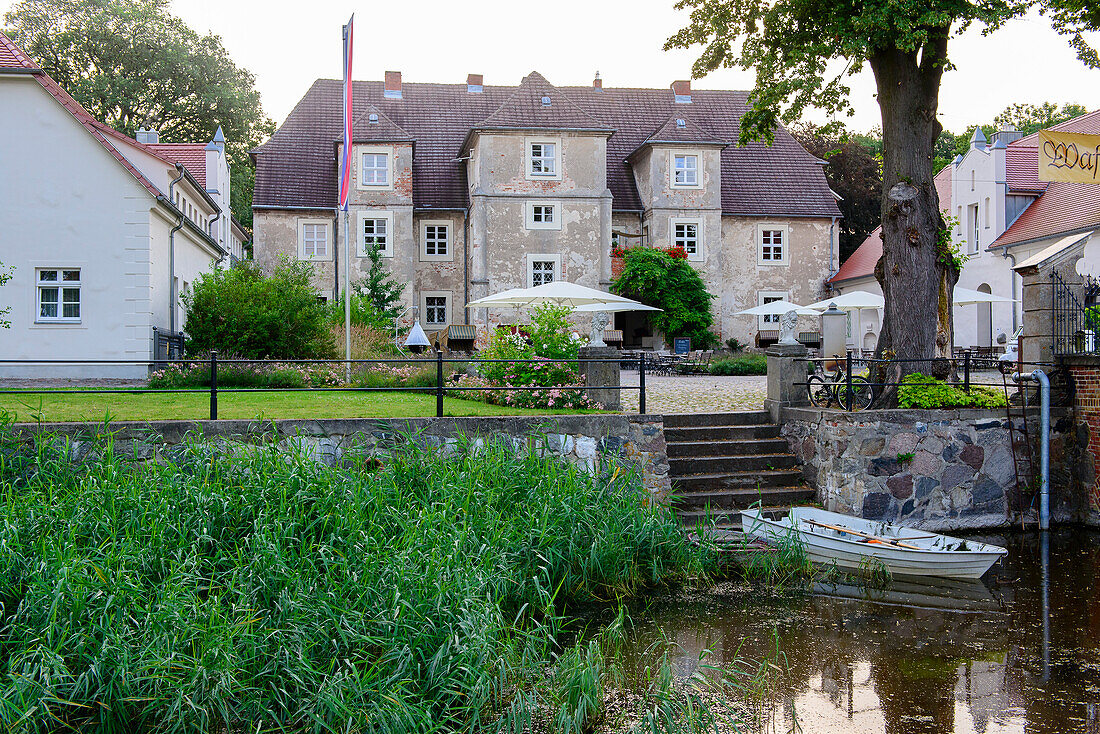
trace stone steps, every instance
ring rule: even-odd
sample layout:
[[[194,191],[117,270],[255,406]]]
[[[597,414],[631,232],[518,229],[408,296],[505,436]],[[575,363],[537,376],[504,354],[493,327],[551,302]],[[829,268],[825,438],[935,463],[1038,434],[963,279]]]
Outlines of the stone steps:
[[[788,442],[780,436],[780,427],[771,423],[766,411],[665,416],[665,436],[674,496],[673,505],[682,521],[690,525],[708,522],[719,528],[736,529],[740,527],[740,510],[759,505],[781,512],[793,505],[812,502],[816,492],[805,484],[796,459],[790,452]]]

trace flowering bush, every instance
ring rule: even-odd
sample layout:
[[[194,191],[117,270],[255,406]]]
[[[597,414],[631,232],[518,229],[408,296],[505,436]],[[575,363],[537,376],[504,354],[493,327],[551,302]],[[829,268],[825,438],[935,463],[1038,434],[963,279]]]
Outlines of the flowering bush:
[[[548,385],[544,389],[530,390],[516,388],[532,386],[512,383],[501,384],[492,382],[483,377],[463,375],[455,383],[454,387],[467,388],[474,387],[492,389],[466,390],[448,390],[447,394],[459,398],[479,400],[493,404],[512,407],[550,409],[560,410],[567,409],[603,409],[602,405],[588,398],[580,375],[575,373],[576,381],[571,385]]]
[[[321,364],[299,364],[246,362],[240,363],[218,361],[218,386],[228,388],[315,388],[342,385],[339,365]],[[166,368],[153,372],[149,381],[149,387],[155,389],[171,389],[209,387],[211,382],[209,364],[195,363],[191,364],[171,363]]]
[[[672,258],[686,260],[688,256],[688,254],[685,248],[681,246],[674,246],[672,247],[666,248],[662,251],[666,253]]]
[[[360,387],[422,388],[435,387],[436,383],[436,365],[433,361],[420,364],[413,363],[407,364],[386,364],[372,365],[367,369],[353,375],[352,381],[355,386]]]

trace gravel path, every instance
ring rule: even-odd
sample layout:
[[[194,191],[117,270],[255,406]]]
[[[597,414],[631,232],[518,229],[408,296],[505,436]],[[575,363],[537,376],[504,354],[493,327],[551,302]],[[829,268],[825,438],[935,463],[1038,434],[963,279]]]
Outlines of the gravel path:
[[[668,413],[705,413],[752,410],[762,410],[767,390],[767,376],[673,376],[646,374],[646,393],[647,413],[659,414]],[[622,390],[623,412],[638,412],[638,390]],[[621,385],[626,386],[638,386],[638,374],[637,370],[624,370],[621,374]]]

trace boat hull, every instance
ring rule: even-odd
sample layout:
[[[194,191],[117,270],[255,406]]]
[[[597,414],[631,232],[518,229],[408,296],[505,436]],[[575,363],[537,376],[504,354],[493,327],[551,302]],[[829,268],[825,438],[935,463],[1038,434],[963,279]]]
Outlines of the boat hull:
[[[822,565],[835,565],[844,571],[863,571],[876,560],[884,565],[892,575],[960,579],[978,579],[1007,552],[1004,548],[927,533],[903,527],[868,521],[810,508],[795,508],[787,518],[776,520],[764,518],[758,510],[742,511],[742,525],[745,533],[771,544],[776,544],[793,535],[803,544],[810,561]],[[868,542],[860,533],[886,540]]]

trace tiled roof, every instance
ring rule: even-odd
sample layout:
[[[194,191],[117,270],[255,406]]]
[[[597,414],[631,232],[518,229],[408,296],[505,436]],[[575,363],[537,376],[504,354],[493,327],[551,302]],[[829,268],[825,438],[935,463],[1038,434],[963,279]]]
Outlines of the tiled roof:
[[[1072,132],[1092,134],[1100,134],[1100,109],[1052,126],[1048,129],[1053,131]],[[1039,131],[1010,143],[1009,148],[1016,147],[1026,147],[1037,148],[1039,143]]]
[[[358,143],[381,142],[398,142],[414,140],[410,134],[391,120],[380,110],[371,104],[358,118],[353,119],[352,128],[352,141]]]
[[[475,125],[474,129],[484,130],[501,129],[564,129],[613,131],[610,127],[579,107],[537,72],[532,72],[526,76],[508,99],[490,115]]]
[[[1023,147],[1016,145],[1010,145],[1006,150],[1006,180],[1009,191],[1023,193],[1042,193],[1048,184],[1038,179],[1038,149],[1034,147]]]
[[[628,89],[552,86],[550,110],[567,111],[570,128],[583,121],[585,127],[615,130],[608,141],[608,185],[614,197],[614,210],[642,210],[627,157],[671,119],[682,118],[709,131],[728,146],[722,151],[722,201],[725,214],[777,216],[840,216],[835,199],[829,190],[821,165],[783,129],[776,130],[774,146],[754,143],[738,148],[739,122],[747,107],[747,92],[692,90],[692,104],[675,104],[671,89]],[[468,201],[465,166],[457,154],[470,131],[488,123],[519,124],[522,112],[541,113],[541,95],[537,111],[525,110],[515,87],[484,86],[482,93],[468,93],[466,84],[431,84],[402,82],[402,100],[383,97],[383,82],[354,82],[352,111],[358,118],[372,105],[415,139],[413,193],[417,208],[466,208]],[[257,165],[254,204],[258,206],[334,208],[336,199],[336,167],[334,143],[341,137],[342,81],[317,79],[270,140],[255,151]],[[528,78],[530,90],[541,89],[545,80]],[[578,116],[566,100],[588,116]]]
[[[1100,225],[1100,185],[1062,182],[1050,182],[1042,196],[1035,200],[992,245],[990,249],[1054,236]]]
[[[206,174],[206,154],[205,145],[200,143],[185,143],[173,144],[159,143],[157,144],[146,144],[146,148],[156,152],[162,157],[183,165],[201,185],[205,187],[207,183]]]
[[[37,65],[11,40],[4,34],[0,32],[0,69],[8,70],[15,69],[31,71],[38,69]]]
[[[727,143],[695,122],[683,117],[672,116],[651,135],[644,141],[642,145],[662,143],[686,143],[727,145]]]
[[[881,226],[874,229],[860,246],[848,257],[834,276],[827,281],[834,284],[850,279],[873,276],[875,267],[883,252],[882,233]],[[941,210],[951,211],[951,189],[953,166],[949,164],[943,168],[934,180],[935,186],[939,199]]]

